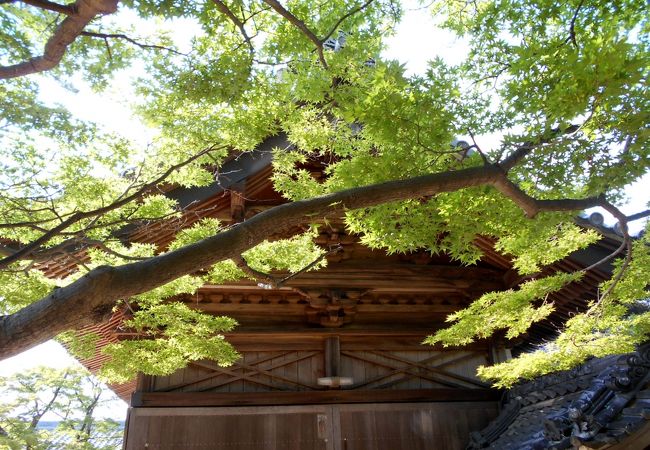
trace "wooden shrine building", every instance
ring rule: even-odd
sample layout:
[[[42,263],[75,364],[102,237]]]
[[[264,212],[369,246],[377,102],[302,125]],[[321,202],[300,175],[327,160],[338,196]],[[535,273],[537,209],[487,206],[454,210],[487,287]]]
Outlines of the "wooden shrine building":
[[[517,409],[502,401],[504,393],[490,388],[475,376],[477,366],[502,361],[552,335],[573,310],[582,308],[606,274],[596,269],[552,296],[557,308],[548,321],[534,325],[524,340],[509,344],[499,339],[484,340],[463,348],[446,348],[422,345],[422,340],[442,325],[447,315],[465,306],[485,292],[510,288],[521,282],[507,257],[497,253],[488,238],[475,241],[485,255],[476,266],[464,267],[444,256],[433,256],[425,252],[391,255],[364,247],[335,220],[321,226],[317,244],[331,251],[325,269],[303,273],[276,289],[265,289],[250,281],[204,286],[194,295],[181,299],[194,307],[211,314],[232,316],[240,325],[226,337],[243,356],[232,366],[224,368],[208,361],[197,361],[167,377],[142,376],[130,383],[113,387],[130,405],[124,448],[128,450],[153,449],[394,450],[443,449],[484,448],[529,448],[517,441],[511,447],[497,442],[525,406],[519,399]],[[227,222],[237,222],[284,201],[270,186],[270,153],[259,150],[227,163],[219,182],[207,188],[169,191],[186,209],[183,219],[188,225],[203,217],[215,217]],[[614,234],[593,247],[554,265],[549,270],[574,270],[588,265],[619,245]],[[100,334],[102,344],[130,337],[120,326],[123,313],[116,313],[109,322],[88,330]],[[130,238],[165,245],[172,239],[173,231],[162,227],[134,231]],[[102,363],[102,355],[83,362],[93,370]]]

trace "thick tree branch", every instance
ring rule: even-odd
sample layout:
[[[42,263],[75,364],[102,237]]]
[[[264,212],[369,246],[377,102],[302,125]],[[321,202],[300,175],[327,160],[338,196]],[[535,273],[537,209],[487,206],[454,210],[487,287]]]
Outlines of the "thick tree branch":
[[[520,189],[517,185],[510,181],[505,174],[492,185],[505,196],[514,201],[526,214],[530,218],[534,218],[538,213],[546,211],[572,211],[586,209],[591,207],[604,205],[604,199],[600,197],[593,197],[582,199],[570,199],[540,200],[533,198]]]
[[[215,147],[210,147],[173,166],[169,167],[164,173],[154,180],[145,184],[128,196],[124,196],[112,203],[103,207],[94,210],[83,212],[77,212],[68,217],[58,225],[52,228],[38,238],[21,248],[11,255],[6,257],[0,261],[0,269],[6,268],[10,264],[28,256],[51,239],[74,224],[85,219],[99,216],[119,208],[145,195],[161,183],[175,171],[189,164],[204,155],[215,149]]]
[[[70,45],[82,32],[87,25],[99,15],[110,14],[116,11],[119,0],[78,0],[69,7],[75,8],[75,13],[68,16],[60,23],[46,44],[42,55],[13,65],[5,66],[0,66],[0,79],[6,79],[18,77],[49,70],[58,65]]]
[[[535,200],[518,191],[507,183],[507,175],[499,166],[493,165],[433,174],[350,189],[327,195],[277,206],[204,240],[146,260],[117,267],[98,267],[70,285],[56,290],[46,297],[11,315],[0,318],[0,359],[12,356],[49,339],[64,331],[92,324],[107,317],[117,300],[126,299],[223,260],[234,258],[268,238],[269,232],[284,233],[313,219],[329,216],[339,216],[348,210],[370,207],[389,202],[413,198],[422,198],[475,186],[488,185],[494,186],[513,198],[530,215],[543,211],[578,209],[602,205],[602,199],[572,200]]]
[[[295,16],[285,8],[276,0],[262,0],[286,19],[303,33],[316,47],[321,64],[327,69],[328,65],[324,57],[323,46],[323,41],[318,38],[306,25],[306,24]]]
[[[19,0],[23,3],[43,9],[67,15],[71,15],[76,14],[77,10],[76,3],[63,5],[53,2],[46,0]]]
[[[646,217],[650,216],[650,209],[643,211],[627,216],[627,221],[630,222]]]

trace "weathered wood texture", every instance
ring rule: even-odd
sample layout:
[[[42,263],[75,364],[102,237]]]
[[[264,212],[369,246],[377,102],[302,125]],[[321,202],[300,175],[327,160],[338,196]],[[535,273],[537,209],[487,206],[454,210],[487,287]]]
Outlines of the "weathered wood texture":
[[[135,408],[131,410],[127,427],[128,442],[125,450],[146,449],[202,448],[244,450],[413,450],[438,448],[448,450],[463,449],[467,443],[470,432],[484,426],[496,413],[496,402],[476,403],[431,403],[421,404],[397,403],[388,405],[380,404],[313,406],[203,408]]]
[[[324,391],[328,388],[316,384],[319,378],[333,375],[352,378],[352,383],[344,390],[414,390],[447,388],[460,389],[484,389],[488,387],[475,377],[476,366],[488,363],[488,351],[475,349],[450,351],[439,350],[421,346],[413,338],[393,339],[389,336],[363,339],[347,337],[301,336],[297,334],[284,348],[273,348],[272,338],[266,340],[269,349],[258,343],[258,349],[240,350],[242,358],[230,367],[224,368],[207,361],[198,361],[169,376],[153,378],[149,389],[154,392],[210,392],[231,393]],[[326,352],[327,343],[333,340],[339,343],[335,347],[337,355]],[[336,362],[336,368],[327,366]]]

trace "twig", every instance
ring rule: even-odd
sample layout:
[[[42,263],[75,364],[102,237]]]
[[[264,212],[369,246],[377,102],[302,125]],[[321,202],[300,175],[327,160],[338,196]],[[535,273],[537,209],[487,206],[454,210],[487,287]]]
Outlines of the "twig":
[[[298,271],[287,276],[279,280],[270,274],[258,271],[249,266],[245,259],[240,255],[235,261],[238,267],[242,269],[249,276],[258,281],[264,281],[265,283],[260,282],[258,286],[268,289],[274,288],[275,289],[282,287],[288,281],[311,269],[318,264],[329,255],[336,253],[342,250],[341,244],[339,244],[321,255],[313,261]]]
[[[503,170],[508,171],[516,165],[534,149],[542,144],[549,143],[553,138],[574,133],[580,129],[580,126],[576,125],[571,125],[564,130],[556,129],[551,130],[552,135],[547,138],[541,138],[536,142],[527,142],[519,146],[515,151],[500,162],[498,164]]]
[[[227,17],[239,29],[247,44],[250,50],[251,54],[254,52],[254,49],[250,38],[247,33],[243,23],[227,6],[227,5],[220,0],[212,0],[218,10]]]
[[[272,7],[275,11],[281,15],[302,32],[316,47],[320,61],[325,68],[329,67],[324,57],[323,47],[323,43],[306,25],[306,24],[295,16],[285,8],[276,0],[262,0],[267,4]]]
[[[79,34],[84,36],[100,38],[104,40],[108,46],[108,38],[118,39],[122,39],[127,41],[143,49],[152,49],[163,50],[179,55],[183,56],[187,56],[187,55],[176,50],[171,48],[159,45],[148,44],[144,44],[124,34],[119,33],[115,33],[111,34],[94,32],[88,31],[84,31]]]
[[[355,14],[361,11],[371,4],[375,0],[367,0],[365,3],[359,6],[352,9],[347,13],[342,16],[335,24],[322,40],[324,42],[331,37],[336,30],[341,24],[345,20]]]
[[[577,48],[578,48],[577,39],[576,41],[575,25],[577,18],[579,12],[582,6],[583,6],[584,0],[581,0],[576,9],[570,23],[569,32],[569,36],[565,41],[565,43],[571,41],[573,45]]]
[[[615,277],[611,279],[611,283],[605,292],[601,294],[596,302],[592,307],[588,313],[589,314],[597,309],[597,308],[611,293],[615,287],[622,278],[627,268],[632,260],[632,242],[628,230],[628,220],[626,215],[622,213],[619,209],[602,197],[600,206],[618,219],[620,228],[623,235],[623,241],[620,247],[615,251],[616,255],[625,249],[626,255],[624,260]]]
[[[490,161],[479,146],[478,145],[475,139],[475,137],[471,130],[468,130],[471,140],[472,138],[473,145],[472,147],[476,149],[483,161],[486,166],[490,165],[491,163]],[[469,149],[469,148],[465,150],[465,154]]]
[[[342,250],[342,246],[339,244],[323,254],[306,266],[298,271],[282,279],[278,284],[279,288],[288,281],[309,270],[319,263],[328,256],[336,253]]]

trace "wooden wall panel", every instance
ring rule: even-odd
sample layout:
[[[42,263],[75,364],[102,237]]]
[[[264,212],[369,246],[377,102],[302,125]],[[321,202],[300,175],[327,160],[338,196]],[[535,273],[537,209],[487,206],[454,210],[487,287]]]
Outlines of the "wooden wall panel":
[[[403,345],[386,348],[371,340],[365,342],[341,340],[337,359],[339,363],[336,376],[352,378],[353,384],[343,389],[363,389],[402,390],[456,388],[486,388],[475,376],[477,366],[488,362],[488,352],[484,350],[464,350],[448,351],[433,349],[419,345]],[[268,351],[253,350],[241,352],[243,358],[230,367],[222,368],[209,361],[194,362],[184,369],[166,377],[155,377],[152,386],[152,392],[281,392],[285,391],[294,392],[321,390],[326,389],[316,383],[319,378],[327,376],[325,344],[326,338],[322,338],[321,347],[314,350],[292,349]]]
[[[129,416],[126,450],[147,449],[201,448],[233,450],[427,450],[431,449],[460,450],[466,446],[471,432],[483,428],[496,413],[496,402],[457,402],[453,403],[413,403],[296,406],[191,408],[133,408]]]

